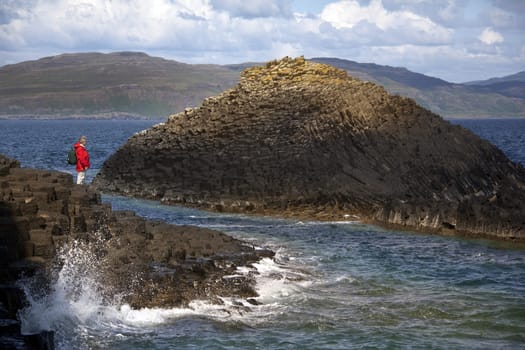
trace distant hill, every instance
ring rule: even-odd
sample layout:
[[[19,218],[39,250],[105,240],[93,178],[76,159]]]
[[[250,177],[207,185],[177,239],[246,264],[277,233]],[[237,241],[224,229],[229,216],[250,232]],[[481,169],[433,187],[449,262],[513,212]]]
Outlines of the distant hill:
[[[108,117],[165,117],[189,107],[199,106],[206,97],[213,96],[236,85],[241,70],[261,63],[247,63],[227,65],[192,65],[164,59],[137,52],[117,52],[108,54],[96,53],[66,54],[0,67],[0,117],[10,116],[81,117],[89,116]],[[410,71],[404,68],[392,67],[333,58],[315,58],[311,61],[329,64],[348,71],[351,76],[381,84],[391,93],[414,98],[419,104],[447,118],[470,117],[525,117],[524,71],[513,76],[463,84],[456,84]]]
[[[489,91],[498,93],[505,96],[518,98],[525,99],[525,71],[524,71],[511,75],[499,78],[494,78],[482,81],[477,81],[465,83],[465,84],[479,92],[487,92]]]
[[[479,81],[475,81],[464,83],[466,85],[472,85],[483,86],[501,83],[508,82],[520,82],[525,83],[525,71],[524,71],[514,74],[497,78],[492,78],[487,80]]]
[[[454,84],[445,81],[441,79],[435,78],[412,72],[404,68],[385,66],[369,63],[360,63],[348,60],[333,58],[312,58],[311,61],[328,64],[345,70],[353,76],[357,77],[363,80],[373,80],[384,86],[402,85],[408,88],[423,89],[428,89],[442,87],[450,87]]]
[[[94,53],[66,54],[0,67],[0,115],[86,116],[87,115],[163,117],[201,103],[204,98],[217,94],[235,85],[238,79],[238,74],[229,69],[216,65],[191,65],[135,52],[119,52],[110,54]]]
[[[452,118],[491,117],[525,117],[525,93],[524,72],[519,73],[508,77],[464,84],[456,84],[410,71],[404,68],[359,63],[351,61],[331,58],[312,58],[313,61],[329,64],[347,70],[350,75],[382,85],[391,93],[414,98],[419,104],[444,117]]]

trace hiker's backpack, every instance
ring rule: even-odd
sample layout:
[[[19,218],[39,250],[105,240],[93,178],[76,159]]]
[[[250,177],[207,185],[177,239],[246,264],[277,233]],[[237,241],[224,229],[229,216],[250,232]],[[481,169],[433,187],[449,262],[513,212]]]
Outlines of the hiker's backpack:
[[[72,165],[76,165],[77,163],[77,161],[76,152],[74,148],[71,148],[68,153],[67,162],[68,164]]]

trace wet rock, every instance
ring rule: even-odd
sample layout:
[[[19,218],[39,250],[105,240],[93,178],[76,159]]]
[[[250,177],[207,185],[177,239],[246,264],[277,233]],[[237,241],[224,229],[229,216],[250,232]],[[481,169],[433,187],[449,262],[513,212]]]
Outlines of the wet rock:
[[[118,295],[118,302],[127,303],[135,308],[183,306],[196,299],[218,302],[220,296],[253,297],[257,295],[254,289],[254,281],[251,277],[241,278],[233,283],[222,277],[234,274],[237,266],[247,265],[274,253],[256,249],[220,232],[199,227],[170,225],[165,223],[148,221],[131,211],[113,211],[110,205],[101,202],[101,194],[88,186],[74,185],[71,175],[58,172],[24,168],[18,168],[19,164],[0,155],[0,267],[0,311],[4,310],[5,323],[10,327],[0,327],[0,344],[14,333],[18,335],[12,341],[23,341],[29,349],[51,349],[48,345],[53,343],[52,334],[45,333],[24,338],[20,334],[20,327],[15,314],[25,303],[23,293],[15,282],[21,277],[38,276],[38,288],[47,288],[64,262],[60,252],[65,249],[71,251],[81,247],[89,250],[91,258],[81,268],[95,271],[100,293],[112,303]]]
[[[525,214],[525,171],[523,167],[508,160],[499,149],[465,129],[451,124],[407,98],[389,95],[382,87],[350,77],[345,71],[326,65],[306,61],[302,58],[285,58],[260,67],[247,68],[242,74],[238,86],[203,102],[201,106],[170,116],[167,121],[135,135],[106,162],[93,182],[101,190],[219,211],[244,212],[338,220],[348,217],[407,229],[518,240],[525,240],[525,225],[522,219]]]

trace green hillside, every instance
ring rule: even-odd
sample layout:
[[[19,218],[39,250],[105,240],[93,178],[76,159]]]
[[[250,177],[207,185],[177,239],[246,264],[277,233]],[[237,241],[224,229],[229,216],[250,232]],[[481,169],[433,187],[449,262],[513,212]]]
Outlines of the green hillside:
[[[215,95],[236,85],[241,70],[258,63],[249,63],[230,65],[191,65],[135,52],[118,52],[109,54],[95,53],[66,54],[0,67],[0,117],[46,117],[50,118],[69,117],[141,117],[160,118],[200,104],[207,97]],[[382,85],[391,93],[411,97],[423,106],[447,118],[474,117],[525,117],[525,84],[522,78],[523,72],[512,76],[464,84],[455,84],[397,67],[392,67],[333,58],[315,58],[311,60],[329,64],[348,71],[350,75]]]
[[[0,68],[0,115],[23,115],[80,116],[100,114],[134,116],[163,117],[188,107],[198,105],[205,98],[219,93],[235,85],[239,75],[230,70],[216,65],[191,65],[149,56],[142,53],[121,52],[108,54],[95,53],[67,54],[6,66]]]

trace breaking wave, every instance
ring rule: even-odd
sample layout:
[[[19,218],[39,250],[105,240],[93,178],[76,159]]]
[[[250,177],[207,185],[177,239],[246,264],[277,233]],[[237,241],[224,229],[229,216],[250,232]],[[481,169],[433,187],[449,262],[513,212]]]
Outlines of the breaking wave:
[[[274,259],[266,258],[248,267],[238,267],[236,275],[255,274],[258,297],[253,299],[221,298],[223,304],[219,305],[199,300],[194,301],[184,308],[154,308],[134,309],[122,302],[122,295],[108,295],[100,278],[100,272],[103,267],[97,253],[103,240],[98,238],[88,242],[76,240],[66,245],[57,253],[57,261],[51,273],[51,284],[46,286],[42,276],[34,276],[20,281],[29,305],[19,312],[23,334],[31,334],[47,331],[55,331],[55,344],[57,349],[88,349],[97,348],[102,337],[117,338],[130,334],[135,336],[154,331],[157,327],[190,318],[198,318],[223,323],[243,324],[250,327],[269,319],[274,314],[282,311],[289,299],[297,295],[310,284],[308,273],[292,269],[282,263],[291,260],[281,252]],[[50,291],[44,294],[43,290]]]

